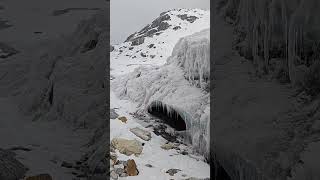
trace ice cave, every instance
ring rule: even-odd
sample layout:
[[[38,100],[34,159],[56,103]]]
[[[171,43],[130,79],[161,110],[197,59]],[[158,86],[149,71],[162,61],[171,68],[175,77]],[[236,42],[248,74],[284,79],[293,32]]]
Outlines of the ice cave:
[[[148,110],[149,113],[161,119],[165,123],[169,125],[173,128],[178,131],[182,131],[186,130],[186,124],[185,120],[180,114],[178,111],[171,107],[166,105],[159,101],[154,101],[149,105]]]

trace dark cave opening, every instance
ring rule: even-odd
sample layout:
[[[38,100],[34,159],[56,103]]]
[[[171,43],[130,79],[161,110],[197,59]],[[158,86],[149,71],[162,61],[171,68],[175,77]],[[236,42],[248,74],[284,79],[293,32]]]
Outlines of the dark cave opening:
[[[178,131],[182,131],[186,130],[186,124],[184,120],[181,116],[176,110],[172,108],[168,109],[168,107],[160,102],[154,102],[149,106],[148,111],[148,113],[152,114],[152,115],[157,117],[161,119],[165,123],[172,127],[173,128]]]

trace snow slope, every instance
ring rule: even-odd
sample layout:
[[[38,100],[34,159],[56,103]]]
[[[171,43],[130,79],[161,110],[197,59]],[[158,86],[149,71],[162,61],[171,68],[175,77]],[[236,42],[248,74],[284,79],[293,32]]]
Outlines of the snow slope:
[[[180,38],[194,33],[210,27],[210,13],[211,12],[199,9],[176,9],[161,14],[161,16],[152,23],[148,25],[140,31],[135,33],[129,37],[126,42],[114,46],[114,50],[110,54],[112,61],[110,62],[111,68],[111,74],[115,75],[127,73],[142,64],[145,65],[163,65],[171,54],[174,47]],[[140,41],[137,39],[144,39],[142,44],[132,45],[134,41]],[[186,17],[190,19],[194,18],[195,21],[184,19]],[[167,23],[167,25],[162,25]]]

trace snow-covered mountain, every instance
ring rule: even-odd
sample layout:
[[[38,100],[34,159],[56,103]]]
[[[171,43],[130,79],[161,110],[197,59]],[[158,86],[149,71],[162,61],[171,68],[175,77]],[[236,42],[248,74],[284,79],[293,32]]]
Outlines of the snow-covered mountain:
[[[134,33],[127,38],[125,42],[117,45],[113,45],[112,51],[110,55],[114,61],[111,61],[111,68],[112,74],[122,74],[132,70],[136,67],[142,64],[147,65],[151,64],[154,65],[163,65],[171,54],[174,47],[180,38],[184,37],[208,28],[210,27],[210,12],[202,9],[175,9],[160,14],[159,17],[139,31]]]

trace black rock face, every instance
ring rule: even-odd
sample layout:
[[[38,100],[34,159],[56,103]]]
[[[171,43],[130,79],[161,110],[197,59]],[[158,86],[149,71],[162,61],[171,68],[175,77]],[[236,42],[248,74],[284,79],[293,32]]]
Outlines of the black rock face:
[[[144,38],[147,37],[154,37],[152,36],[161,34],[160,30],[161,31],[168,29],[171,25],[168,25],[170,24],[164,21],[172,20],[171,19],[169,15],[165,13],[161,13],[160,17],[159,17],[152,22],[151,24],[146,26],[141,30],[140,31],[130,35],[125,41],[126,42],[132,42],[132,46],[134,46],[142,44],[144,42]]]
[[[186,14],[182,14],[184,15],[178,15],[176,16],[183,20],[185,20],[191,23],[192,23],[199,18],[195,16],[189,16]]]

